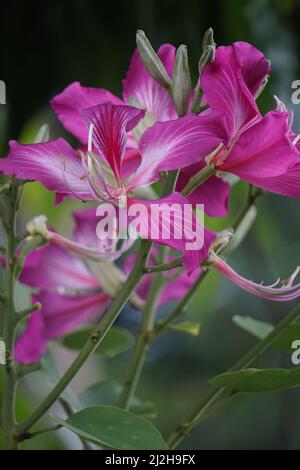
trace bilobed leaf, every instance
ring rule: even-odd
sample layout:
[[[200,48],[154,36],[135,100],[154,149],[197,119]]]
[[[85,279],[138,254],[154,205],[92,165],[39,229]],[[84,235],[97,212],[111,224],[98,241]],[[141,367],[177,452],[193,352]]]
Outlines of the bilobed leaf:
[[[58,370],[56,361],[54,360],[53,356],[49,350],[47,352],[41,360],[41,369],[39,369],[37,373],[41,374],[47,381],[51,387],[55,386],[61,377],[60,371]],[[79,400],[77,397],[69,387],[67,387],[62,394],[62,398],[64,398],[71,406],[74,411],[81,410],[81,405]]]
[[[197,336],[200,332],[201,324],[196,322],[188,321],[182,321],[175,323],[176,324],[169,325],[168,329],[175,331],[182,332],[193,336]]]
[[[66,420],[54,416],[53,419],[59,424],[66,427],[78,435],[104,448],[118,450],[160,450],[167,449],[167,445],[163,439],[159,431],[146,419],[124,410],[113,406],[94,406],[85,409],[73,415]]]
[[[300,386],[300,368],[283,369],[285,368],[277,369],[258,369],[250,368],[252,369],[247,369],[236,372],[228,372],[217,376],[210,380],[210,383],[219,387],[224,387],[235,392],[249,393],[270,392],[280,391]]]
[[[238,326],[244,330],[252,334],[260,339],[264,339],[274,328],[274,325],[269,323],[257,320],[249,316],[244,317],[237,315],[233,317],[233,322]],[[290,353],[292,350],[292,344],[295,340],[300,339],[300,322],[288,326],[282,333],[278,338],[273,341],[272,346],[284,352]]]
[[[133,335],[127,330],[116,326],[111,328],[95,352],[103,356],[110,358],[127,349],[133,344]],[[63,345],[72,350],[80,350],[83,346],[88,338],[91,330],[85,329],[73,333],[63,338]]]
[[[81,393],[80,397],[80,401],[83,407],[87,407],[97,405],[118,405],[120,397],[122,390],[122,385],[119,383],[111,380],[107,380],[93,384]],[[155,407],[153,403],[149,401],[144,401],[136,397],[134,397],[132,401],[131,410],[133,413],[141,415],[150,418],[154,418],[158,415]]]

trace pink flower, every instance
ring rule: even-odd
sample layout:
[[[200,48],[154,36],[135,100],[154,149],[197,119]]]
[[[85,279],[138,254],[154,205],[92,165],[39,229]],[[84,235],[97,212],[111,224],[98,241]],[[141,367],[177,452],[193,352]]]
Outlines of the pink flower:
[[[216,156],[209,162],[217,171],[232,173],[253,184],[280,194],[300,197],[299,171],[300,161],[299,147],[297,148],[295,137],[291,132],[289,114],[280,103],[276,110],[268,113],[262,117],[259,112],[254,97],[262,86],[269,71],[269,65],[261,53],[247,43],[240,42],[227,47],[217,48],[215,61],[205,67],[201,75],[201,83],[209,109],[203,114],[219,116],[219,136],[223,131],[225,135],[222,146]]]
[[[21,282],[39,291],[32,296],[33,303],[40,302],[42,306],[40,310],[32,314],[29,319],[25,330],[16,342],[15,353],[15,361],[28,364],[38,361],[45,353],[48,341],[62,336],[87,323],[95,321],[103,315],[110,301],[110,297],[103,292],[99,283],[86,266],[84,262],[74,257],[60,247],[50,244],[31,253],[26,260],[25,265],[20,277]]]
[[[220,140],[213,132],[207,131],[202,118],[192,115],[172,121],[156,123],[144,133],[139,143],[139,151],[141,155],[141,164],[128,176],[125,159],[127,134],[142,119],[144,112],[134,107],[109,103],[82,110],[82,114],[87,124],[86,131],[88,135],[88,149],[86,153],[74,151],[63,139],[39,144],[22,145],[13,142],[8,158],[0,160],[0,170],[9,175],[13,174],[22,179],[34,179],[41,182],[49,189],[58,193],[59,200],[67,195],[80,199],[104,201],[116,204],[122,199],[128,199],[128,205],[139,202],[148,207],[162,203],[183,205],[189,203],[184,197],[176,193],[158,201],[149,201],[130,199],[137,188],[150,185],[158,179],[161,171],[173,170],[186,166],[204,156],[217,146]],[[207,255],[207,248],[214,237],[212,233],[205,231],[207,236],[206,247],[202,250],[190,250],[184,258],[186,266],[189,271],[198,267],[203,258],[203,254]],[[175,241],[171,246],[182,250],[186,239]],[[159,234],[151,240],[161,243],[168,244]],[[145,238],[150,235],[144,233]]]

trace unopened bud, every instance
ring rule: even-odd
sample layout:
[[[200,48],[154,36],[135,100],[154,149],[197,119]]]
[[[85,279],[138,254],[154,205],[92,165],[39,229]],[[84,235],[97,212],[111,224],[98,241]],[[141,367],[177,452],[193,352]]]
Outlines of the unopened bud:
[[[203,53],[199,61],[199,71],[201,74],[201,72],[206,65],[213,62],[215,58],[215,46],[209,45]]]
[[[209,28],[204,35],[204,36],[202,44],[202,48],[203,52],[205,52],[207,48],[207,47],[212,46],[216,46],[215,41],[214,43],[213,29],[211,28]]]
[[[164,66],[159,57],[154,50],[151,45],[145,34],[142,30],[137,30],[136,40],[137,46],[143,63],[150,74],[154,79],[164,87],[169,90],[171,89],[171,82],[170,78],[167,73]]]
[[[28,223],[26,227],[27,230],[31,236],[41,235],[42,236],[46,239],[48,239],[49,233],[48,234],[47,223],[46,225],[47,220],[46,216],[42,215],[36,217],[29,222]]]
[[[191,92],[191,80],[188,61],[188,57],[187,48],[185,45],[181,45],[177,50],[176,54],[176,58],[174,67],[172,81],[172,95],[175,108],[177,113],[179,117],[186,115],[188,111]]]
[[[0,365],[5,365],[6,363],[6,349],[4,340],[1,337],[0,340]]]

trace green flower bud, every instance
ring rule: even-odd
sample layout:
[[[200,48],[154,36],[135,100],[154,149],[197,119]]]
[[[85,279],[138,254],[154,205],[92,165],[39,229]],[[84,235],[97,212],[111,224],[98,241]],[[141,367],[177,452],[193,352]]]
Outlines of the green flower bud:
[[[154,50],[151,45],[145,34],[142,30],[137,30],[136,40],[137,46],[143,63],[150,74],[155,80],[168,90],[172,89],[171,88],[171,81],[159,57]]]
[[[211,28],[209,28],[204,35],[203,41],[202,44],[202,49],[204,53],[206,49],[209,46],[216,46],[215,41],[214,43],[213,29]]]
[[[201,74],[201,72],[206,65],[213,62],[215,58],[215,46],[209,45],[211,46],[207,46],[205,52],[204,51],[199,61],[199,71]]]
[[[177,50],[176,54],[176,58],[174,67],[172,81],[172,92],[173,102],[178,116],[183,116],[187,114],[188,110],[191,91],[192,87],[188,61],[188,57],[187,48],[185,45],[181,45]]]

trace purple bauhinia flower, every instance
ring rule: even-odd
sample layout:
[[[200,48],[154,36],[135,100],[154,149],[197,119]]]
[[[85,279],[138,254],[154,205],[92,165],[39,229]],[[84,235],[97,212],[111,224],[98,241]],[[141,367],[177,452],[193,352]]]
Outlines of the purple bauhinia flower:
[[[300,158],[298,139],[291,131],[291,115],[278,99],[277,109],[261,116],[255,101],[255,97],[263,86],[270,69],[269,64],[264,57],[258,50],[246,43],[240,42],[226,47],[219,47],[216,52],[216,58],[214,62],[206,66],[201,75],[201,86],[204,92],[204,101],[209,104],[209,109],[203,113],[209,116],[219,116],[219,136],[222,132],[226,135],[223,143],[216,155],[209,162],[219,173],[225,172],[232,173],[253,184],[280,194],[296,197],[300,197],[300,182],[299,178]]]

